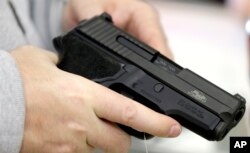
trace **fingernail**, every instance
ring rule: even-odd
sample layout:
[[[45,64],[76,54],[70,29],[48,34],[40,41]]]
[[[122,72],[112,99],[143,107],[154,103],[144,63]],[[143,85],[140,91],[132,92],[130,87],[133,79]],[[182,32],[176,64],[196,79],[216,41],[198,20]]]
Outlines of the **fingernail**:
[[[174,137],[178,136],[181,132],[181,128],[180,125],[174,125],[170,128],[169,137]]]

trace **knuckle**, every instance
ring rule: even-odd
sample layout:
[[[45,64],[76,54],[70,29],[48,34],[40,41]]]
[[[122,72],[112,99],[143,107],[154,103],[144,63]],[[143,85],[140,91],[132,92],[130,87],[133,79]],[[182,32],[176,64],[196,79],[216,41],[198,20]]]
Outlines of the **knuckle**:
[[[67,93],[67,95],[65,99],[65,102],[68,102],[70,105],[71,106],[77,111],[82,111],[83,109],[87,110],[86,109],[91,107],[90,104],[90,102],[89,104],[87,99],[86,101],[86,98],[84,94],[71,92],[72,93]]]
[[[135,118],[137,114],[137,112],[136,108],[132,105],[129,105],[125,106],[123,110],[122,117],[124,124],[128,125],[132,125]]]
[[[63,97],[64,95],[65,100],[70,102],[77,103],[83,103],[85,100],[85,96],[84,96],[85,94],[83,90],[79,85],[75,84],[72,80],[68,79],[63,79],[57,83],[57,89],[62,92]]]
[[[139,1],[138,6],[139,7],[144,10],[149,11],[155,11],[155,9],[149,4],[145,2],[141,1]]]
[[[85,126],[80,124],[81,123],[73,122],[69,122],[68,125],[69,128],[74,131],[75,134],[81,138],[81,139],[86,138],[87,132],[88,131],[86,127]]]
[[[73,92],[70,92],[72,93],[68,93],[68,97],[67,97],[69,101],[75,104],[80,103],[84,103],[85,102],[84,98],[85,99],[83,95],[84,94],[80,94],[76,92],[77,93]]]
[[[63,77],[65,78],[58,79],[55,81],[53,82],[56,82],[55,88],[52,90],[55,90],[60,93],[61,98],[60,96],[61,101],[65,102],[71,106],[75,109],[80,110],[86,109],[92,107],[91,105],[92,95],[85,87],[86,86],[82,86],[83,83],[73,77]]]
[[[138,8],[136,9],[139,9],[144,12],[148,14],[148,13],[155,17],[155,18],[159,18],[159,15],[157,9],[151,5],[145,2],[141,1],[139,1]]]

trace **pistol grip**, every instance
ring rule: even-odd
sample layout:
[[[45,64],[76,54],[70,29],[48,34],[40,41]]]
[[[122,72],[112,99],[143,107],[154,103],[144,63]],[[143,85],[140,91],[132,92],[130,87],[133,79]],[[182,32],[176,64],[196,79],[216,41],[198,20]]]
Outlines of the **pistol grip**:
[[[120,80],[117,78],[126,73],[123,68],[124,63],[120,63],[115,59],[110,56],[106,55],[105,51],[101,51],[102,49],[97,47],[91,42],[86,39],[85,41],[80,41],[79,38],[72,34],[62,39],[60,38],[54,39],[54,43],[57,49],[60,53],[60,61],[57,66],[61,69],[68,72],[80,75],[86,78],[90,79],[114,90],[116,90],[116,85],[120,83]],[[135,130],[129,127],[123,125],[119,125],[119,127],[129,134],[138,138],[143,139],[144,137],[144,133]],[[145,133],[146,140],[153,137],[153,136]],[[125,96],[129,96],[124,94],[119,92]]]

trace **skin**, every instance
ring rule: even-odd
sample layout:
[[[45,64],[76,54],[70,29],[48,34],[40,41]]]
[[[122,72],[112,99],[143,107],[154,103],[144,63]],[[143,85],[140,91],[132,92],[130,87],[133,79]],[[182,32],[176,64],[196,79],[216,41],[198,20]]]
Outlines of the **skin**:
[[[250,15],[250,1],[248,0],[231,0],[229,1],[230,5],[239,16],[244,20],[249,19]]]
[[[57,68],[58,56],[54,53],[32,46],[26,46],[16,49],[10,53],[14,58],[20,71],[24,86],[24,91],[26,99],[26,111],[25,128],[23,142],[20,153],[91,153],[96,148],[100,149],[108,153],[127,153],[131,144],[130,136],[118,127],[115,123],[119,123],[133,128],[137,130],[161,137],[175,137],[180,134],[181,128],[178,122],[171,118],[156,112],[136,102],[113,91],[80,76],[65,72]],[[113,16],[115,24],[131,33],[167,55],[171,55],[165,44],[165,39],[162,33],[156,12],[146,4],[141,1],[129,0],[83,0],[71,0],[64,9],[64,26],[66,29],[71,27],[78,23],[82,19],[91,17],[104,11],[109,12]],[[147,27],[144,26],[144,22],[148,23]],[[120,14],[124,17],[119,18]],[[137,11],[139,8],[142,12]],[[154,35],[155,39],[151,38]]]
[[[151,6],[144,2],[140,0],[70,0],[64,11],[64,29],[69,29],[74,26],[80,21],[84,19],[87,19],[105,12],[109,13],[112,17],[114,24],[120,28],[135,36],[140,40],[153,47],[169,58],[174,58],[167,44],[166,38],[162,29],[157,11]]]

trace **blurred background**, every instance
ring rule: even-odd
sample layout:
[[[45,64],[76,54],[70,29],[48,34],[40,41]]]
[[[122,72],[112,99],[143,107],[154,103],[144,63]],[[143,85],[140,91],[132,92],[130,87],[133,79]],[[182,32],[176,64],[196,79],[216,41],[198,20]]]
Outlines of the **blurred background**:
[[[250,17],[250,0],[146,0],[159,11],[164,31],[168,38],[168,42],[173,52],[176,62],[184,67],[188,68],[199,74],[232,94],[238,93],[247,99],[247,111],[240,124],[229,133],[223,141],[217,142],[211,142],[204,139],[184,128],[180,137],[172,139],[153,138],[147,142],[148,149],[149,153],[229,153],[229,136],[250,136],[250,116],[249,111],[250,107],[249,54],[249,46],[250,40],[248,34],[250,34],[250,22],[247,22]],[[133,138],[131,153],[146,153],[144,142]]]

